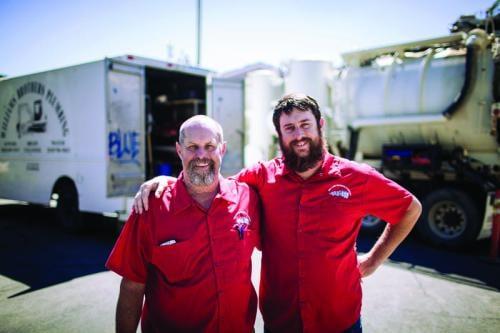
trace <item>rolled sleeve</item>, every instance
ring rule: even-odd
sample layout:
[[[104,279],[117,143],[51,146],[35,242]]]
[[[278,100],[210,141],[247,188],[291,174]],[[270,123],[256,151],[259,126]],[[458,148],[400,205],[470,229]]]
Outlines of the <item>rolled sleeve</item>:
[[[125,225],[105,265],[107,268],[128,279],[140,283],[145,283],[147,274],[147,264],[150,258],[150,241],[146,228],[145,221],[148,213],[140,215],[132,212]]]
[[[413,195],[404,188],[395,182],[387,178],[372,168],[371,168],[367,175],[367,181],[365,185],[365,189],[364,204],[368,214],[378,217],[391,224],[396,224],[402,219],[413,199]]]

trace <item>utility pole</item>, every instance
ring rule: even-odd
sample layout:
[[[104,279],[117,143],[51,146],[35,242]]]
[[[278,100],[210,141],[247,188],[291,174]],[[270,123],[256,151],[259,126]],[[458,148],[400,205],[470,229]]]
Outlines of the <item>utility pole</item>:
[[[201,60],[201,0],[197,0],[197,55],[196,60],[197,66],[200,66]]]

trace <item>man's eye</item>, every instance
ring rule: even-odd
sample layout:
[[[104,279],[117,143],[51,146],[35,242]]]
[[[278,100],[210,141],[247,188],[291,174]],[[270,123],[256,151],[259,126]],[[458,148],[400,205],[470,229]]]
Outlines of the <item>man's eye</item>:
[[[307,129],[311,126],[310,125],[309,123],[304,123],[306,124],[303,124],[302,128]]]
[[[187,149],[191,151],[195,151],[197,148],[197,146],[193,145],[189,145],[191,146],[187,146]]]
[[[207,151],[213,151],[216,147],[217,146],[211,145],[207,145],[206,148]]]
[[[285,130],[287,132],[293,132],[294,128],[292,127],[286,127]]]

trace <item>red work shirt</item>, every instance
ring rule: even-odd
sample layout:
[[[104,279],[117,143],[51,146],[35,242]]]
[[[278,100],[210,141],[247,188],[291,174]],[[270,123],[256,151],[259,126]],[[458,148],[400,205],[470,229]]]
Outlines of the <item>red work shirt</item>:
[[[169,187],[158,200],[151,195],[149,210],[141,215],[132,213],[115,245],[105,266],[126,278],[145,285],[145,301],[140,324],[143,332],[252,332],[257,308],[256,294],[251,281],[251,254],[259,239],[259,207],[257,194],[245,184],[220,177],[220,190],[207,211],[197,204],[188,193],[181,175],[176,183]]]
[[[261,163],[238,174],[236,179],[243,181],[257,189],[262,203],[262,265],[259,302],[265,325],[271,332],[341,332],[354,324],[360,316],[362,294],[355,246],[362,219],[367,214],[375,215],[392,224],[397,223],[403,216],[412,200],[412,195],[400,186],[377,172],[373,168],[327,154],[319,171],[305,181],[294,172],[288,169],[280,158]]]

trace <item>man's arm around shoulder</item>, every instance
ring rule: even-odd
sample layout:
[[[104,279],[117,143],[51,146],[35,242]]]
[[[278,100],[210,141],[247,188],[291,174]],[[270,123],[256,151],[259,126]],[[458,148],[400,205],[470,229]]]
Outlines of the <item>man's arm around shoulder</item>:
[[[388,224],[384,231],[370,251],[366,254],[358,258],[358,266],[362,277],[365,277],[371,274],[392,254],[397,247],[406,237],[410,232],[420,216],[422,209],[420,202],[415,197],[413,199],[401,220],[395,225]]]
[[[120,286],[120,292],[116,312],[116,333],[136,333],[138,325],[141,316],[142,310],[145,285],[140,283],[135,282],[126,278],[123,278]]]

